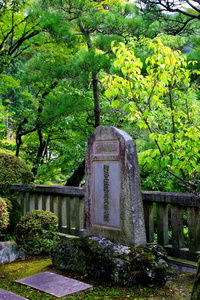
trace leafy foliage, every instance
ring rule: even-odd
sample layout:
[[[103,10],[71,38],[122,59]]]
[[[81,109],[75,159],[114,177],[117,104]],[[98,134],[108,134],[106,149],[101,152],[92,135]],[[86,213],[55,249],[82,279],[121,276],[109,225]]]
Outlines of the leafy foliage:
[[[21,207],[17,200],[16,199],[13,195],[10,195],[8,200],[7,197],[5,200],[8,206],[9,219],[9,223],[6,229],[3,233],[6,235],[4,236],[13,236],[13,235],[16,225],[19,221],[22,215],[21,211]]]
[[[7,205],[5,201],[3,200],[5,199],[0,198],[0,234],[2,230],[6,229],[7,225],[8,227],[9,220],[9,216],[7,208]]]
[[[117,47],[113,47],[113,50],[116,55],[115,68],[121,71],[121,75],[114,75],[105,79],[108,87],[106,94],[109,98],[116,99],[112,103],[113,107],[118,107],[123,103],[124,110],[129,111],[129,116],[132,122],[136,122],[139,128],[149,132],[149,137],[152,142],[152,148],[143,151],[141,160],[148,166],[154,165],[158,173],[164,170],[171,174],[181,181],[185,188],[191,191],[195,192],[198,187],[198,175],[200,170],[199,161],[200,157],[199,152],[200,148],[199,139],[200,132],[199,121],[199,106],[196,91],[191,85],[190,78],[192,71],[188,69],[188,63],[186,57],[177,50],[173,50],[169,47],[164,45],[160,37],[150,42],[148,47],[151,54],[146,60],[146,74],[142,74],[143,64],[139,58],[135,56],[134,50],[135,44],[131,42],[127,47],[122,43]],[[195,74],[199,75],[198,70]]]
[[[21,86],[10,85],[9,92],[3,95],[4,106],[9,101],[8,109],[12,119],[12,126],[16,143],[16,156],[22,156],[32,167],[37,183],[49,183],[56,180],[62,182],[74,172],[83,160],[86,139],[100,120],[100,112],[102,124],[113,124],[113,120],[119,121],[116,113],[117,118],[111,116],[113,112],[109,102],[103,94],[103,88],[100,82],[104,72],[108,72],[111,66],[113,55],[110,44],[113,39],[124,42],[133,31],[139,35],[139,16],[133,20],[133,14],[137,15],[135,5],[124,3],[120,1],[106,1],[100,2],[92,1],[70,1],[64,2],[56,1],[38,1],[33,3],[32,13],[37,20],[38,16],[41,28],[41,35],[37,35],[37,42],[25,50],[18,61],[13,66],[10,74]]]
[[[0,176],[0,184],[1,194],[4,195],[9,195],[10,193],[10,186],[15,183],[28,183],[33,180],[33,175],[28,166],[19,158],[14,156],[14,155],[1,151],[0,152],[0,171],[1,169]]]
[[[172,55],[164,53],[161,46],[157,48],[164,60],[165,70],[161,73],[163,63],[153,56],[153,46],[149,48],[150,40],[140,39],[143,35],[153,39],[161,32],[177,32],[177,28],[183,28],[182,33],[188,33],[185,39],[175,36],[171,37],[162,35],[162,44],[174,50],[190,48],[190,60],[199,60],[199,15],[190,9],[186,12],[196,16],[184,26],[189,16],[181,13],[174,15],[161,12],[155,13],[158,8],[153,0],[141,1],[152,5],[142,6],[146,12],[142,15],[138,4],[120,0],[93,0],[70,0],[66,1],[52,0],[35,0],[31,2],[22,0],[3,1],[0,7],[0,45],[0,91],[2,100],[0,102],[0,130],[1,138],[5,138],[8,130],[5,125],[5,120],[8,115],[10,133],[13,137],[12,143],[1,142],[1,147],[15,151],[16,155],[21,157],[30,165],[35,176],[35,182],[51,184],[54,182],[63,184],[82,163],[85,154],[85,141],[98,124],[116,126],[128,132],[137,142],[141,169],[145,188],[162,189],[178,188],[178,178],[172,180],[172,176],[163,172],[164,168],[176,175],[184,180],[183,185],[191,181],[195,161],[193,153],[198,149],[196,140],[193,148],[190,152],[192,140],[184,134],[185,141],[191,140],[191,144],[176,145],[173,154],[168,155],[166,151],[170,152],[170,143],[164,132],[174,133],[170,130],[172,115],[170,120],[170,98],[166,95],[171,93],[175,112],[174,121],[179,117],[176,107],[183,107],[179,113],[185,112],[184,107],[190,108],[192,101],[194,109],[199,97],[197,90],[190,89],[192,80],[197,82],[199,76],[191,72],[194,68],[199,68],[199,65],[187,64],[185,58],[179,60],[180,52],[176,56],[175,68],[179,79],[173,82],[171,91],[165,77],[173,70]],[[101,80],[108,74],[116,74],[120,77],[129,78],[128,74],[123,74],[126,68],[121,69],[113,65],[114,52],[110,45],[115,39],[116,44],[124,43],[128,45],[133,41],[134,54],[140,61],[141,74],[136,74],[132,89],[139,90],[141,85],[140,96],[137,101],[145,116],[145,101],[150,95],[152,123],[148,116],[147,120],[153,127],[160,122],[166,128],[155,128],[160,131],[158,144],[161,143],[166,146],[162,149],[163,156],[159,164],[157,159],[159,155],[156,151],[157,132],[153,129],[148,149],[146,141],[142,145],[141,140],[145,140],[147,128],[143,127],[144,118],[140,120],[135,113],[133,104],[128,105],[130,98],[128,86],[123,86],[125,100],[121,101],[117,88],[114,97],[105,96]],[[149,82],[154,81],[153,74],[148,73],[150,69],[160,77],[161,85],[153,87]],[[154,180],[158,171],[162,177],[161,184],[156,186]],[[192,100],[183,106],[183,94],[187,103],[187,98]],[[164,107],[166,107],[167,118],[162,117]],[[188,122],[184,130],[188,129],[193,123]],[[111,99],[116,98],[111,108]],[[131,118],[127,118],[127,112],[131,113]],[[177,127],[177,141],[180,140]],[[141,127],[136,130],[136,122]],[[150,176],[152,167],[154,175]],[[127,106],[123,109],[125,102]]]
[[[13,195],[11,195],[10,188],[12,184],[17,183],[30,183],[33,179],[33,175],[28,166],[19,158],[7,152],[0,150],[0,185],[1,193],[0,191],[1,196],[6,197],[5,200],[7,204],[9,219],[9,224],[4,229],[3,234],[12,235],[14,231],[15,227],[19,220],[21,216],[21,211],[20,206],[17,201]]]
[[[140,9],[143,14],[145,19],[150,17],[154,20],[158,20],[162,29],[169,34],[175,35],[183,33],[192,33],[196,28],[195,24],[199,24],[198,23],[200,19],[199,1],[197,0],[193,2],[185,0],[170,1],[170,0],[139,0],[138,2],[141,4]]]
[[[42,254],[49,254],[52,248],[58,240],[56,233],[58,225],[58,220],[56,215],[51,212],[39,210],[35,210],[27,213],[26,215],[22,217],[16,227],[15,232],[15,236],[17,244],[24,248],[29,254],[33,254],[37,255]]]
[[[11,63],[26,49],[30,46],[30,40],[34,41],[34,37],[38,35],[40,31],[37,20],[28,10],[27,7],[28,7],[26,2],[22,0],[17,0],[7,1],[8,0],[1,2],[0,7],[0,54],[0,73],[7,71]]]

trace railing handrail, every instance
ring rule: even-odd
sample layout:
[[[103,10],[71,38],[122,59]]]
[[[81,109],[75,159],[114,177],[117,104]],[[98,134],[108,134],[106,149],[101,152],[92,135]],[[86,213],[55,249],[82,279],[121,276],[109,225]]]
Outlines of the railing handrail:
[[[181,193],[170,192],[150,191],[142,191],[142,197],[143,201],[164,203],[180,205],[185,206],[195,206],[200,207],[200,200],[197,196],[193,194]],[[82,187],[68,186],[42,185],[38,184],[33,187],[28,185],[19,184],[15,184],[11,186],[11,190],[16,192],[25,191],[35,193],[49,194],[70,195],[83,197],[86,190]]]
[[[169,192],[149,191],[142,191],[142,197],[143,201],[153,202],[169,204],[174,204],[183,206],[187,206],[200,207],[200,200],[197,196],[193,194],[181,193]]]
[[[20,184],[15,184],[11,186],[11,190],[15,192],[20,192],[24,191],[32,193],[50,194],[65,195],[69,195],[73,196],[84,197],[85,189],[81,187],[65,186],[46,185],[41,185],[39,184],[32,187],[32,186]]]

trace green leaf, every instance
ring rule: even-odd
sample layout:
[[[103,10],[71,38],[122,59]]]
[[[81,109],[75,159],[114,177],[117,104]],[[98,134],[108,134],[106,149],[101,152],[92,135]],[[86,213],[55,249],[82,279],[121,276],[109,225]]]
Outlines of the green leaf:
[[[178,165],[179,161],[178,159],[174,159],[172,162],[173,167],[174,166]]]
[[[113,108],[117,108],[120,104],[120,101],[118,100],[114,100],[111,105],[112,105]]]

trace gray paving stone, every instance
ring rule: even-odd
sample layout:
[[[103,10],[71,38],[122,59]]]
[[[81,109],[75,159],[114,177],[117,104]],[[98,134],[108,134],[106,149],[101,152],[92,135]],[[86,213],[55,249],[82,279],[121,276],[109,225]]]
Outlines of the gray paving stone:
[[[68,295],[90,289],[94,288],[92,286],[79,281],[64,276],[49,272],[43,272],[38,274],[18,280],[16,280],[16,282],[24,285],[29,286],[43,292],[45,292],[59,298]]]
[[[0,300],[27,300],[27,298],[24,298],[20,296],[13,293],[7,291],[0,288]]]

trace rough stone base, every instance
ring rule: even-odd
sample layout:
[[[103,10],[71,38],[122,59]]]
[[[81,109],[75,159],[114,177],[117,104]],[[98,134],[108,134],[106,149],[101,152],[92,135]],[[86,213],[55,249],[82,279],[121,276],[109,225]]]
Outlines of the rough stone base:
[[[6,242],[0,242],[0,263],[12,262],[18,258],[24,257],[25,256],[25,252],[21,247],[20,249],[14,241],[8,241]]]
[[[195,280],[193,287],[191,298],[191,300],[199,300],[200,298],[200,257],[198,260],[197,266],[197,270]]]
[[[52,262],[54,266],[62,270],[73,271],[77,271],[110,281],[121,286],[131,286],[139,284],[146,285],[151,284],[160,285],[164,285],[166,281],[167,269],[167,257],[164,248],[155,244],[150,244],[145,247],[136,247],[123,245],[114,243],[107,239],[93,236],[95,237],[87,237],[76,239],[63,239],[52,249]]]

